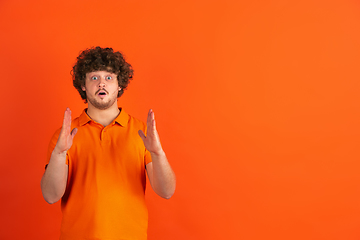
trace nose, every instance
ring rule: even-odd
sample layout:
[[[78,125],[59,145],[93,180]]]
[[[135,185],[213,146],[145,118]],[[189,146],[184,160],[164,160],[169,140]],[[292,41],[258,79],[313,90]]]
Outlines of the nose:
[[[101,77],[99,83],[98,87],[105,87],[105,82],[107,82],[103,79]]]

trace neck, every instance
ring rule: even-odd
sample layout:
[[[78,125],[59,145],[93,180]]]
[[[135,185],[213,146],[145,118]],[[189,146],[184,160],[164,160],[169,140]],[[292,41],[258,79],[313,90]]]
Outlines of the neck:
[[[120,111],[117,105],[117,102],[115,102],[112,106],[107,109],[102,110],[94,107],[94,106],[89,103],[87,113],[90,118],[99,123],[103,125],[104,127],[108,125],[119,115]]]

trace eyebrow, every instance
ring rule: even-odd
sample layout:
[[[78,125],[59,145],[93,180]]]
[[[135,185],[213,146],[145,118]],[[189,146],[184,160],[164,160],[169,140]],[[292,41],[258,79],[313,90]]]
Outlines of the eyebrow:
[[[96,73],[93,72],[85,74],[88,75],[90,77],[96,76],[100,76],[101,74]],[[117,74],[108,72],[107,74],[104,74],[104,76],[110,76],[108,75],[117,76]]]

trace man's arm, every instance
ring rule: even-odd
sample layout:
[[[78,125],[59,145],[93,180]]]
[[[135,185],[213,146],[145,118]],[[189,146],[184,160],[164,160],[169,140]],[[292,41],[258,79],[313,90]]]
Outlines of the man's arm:
[[[139,134],[143,141],[146,148],[150,153],[152,158],[152,162],[147,164],[146,167],[150,183],[154,191],[160,196],[167,199],[171,198],[175,191],[176,184],[176,180],[175,175],[172,169],[162,148],[160,141],[159,136],[156,129],[156,125],[155,120],[154,113],[151,109],[148,114],[147,121],[147,132],[146,137],[143,131],[139,130]]]
[[[66,156],[67,150],[71,147],[73,139],[77,131],[76,127],[72,132],[71,129],[71,112],[68,107],[65,112],[64,117],[62,128],[56,145],[51,155],[49,163],[41,180],[41,188],[43,196],[46,202],[52,204],[58,201],[64,195],[66,187],[68,175],[68,166],[66,163]]]

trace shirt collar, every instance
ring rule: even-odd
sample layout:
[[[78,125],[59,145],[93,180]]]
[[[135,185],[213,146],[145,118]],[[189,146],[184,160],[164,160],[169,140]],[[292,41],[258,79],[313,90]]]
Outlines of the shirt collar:
[[[126,127],[129,119],[129,115],[121,108],[119,108],[120,112],[120,114],[115,118],[113,122],[115,122],[119,124],[124,127]],[[79,117],[79,125],[82,126],[92,121],[93,121],[88,115],[86,112],[87,108],[85,109],[84,109],[82,113]]]
[[[116,117],[114,121],[121,125],[121,126],[126,127],[128,123],[129,117],[129,115],[121,108],[119,108],[120,112],[120,114]]]

